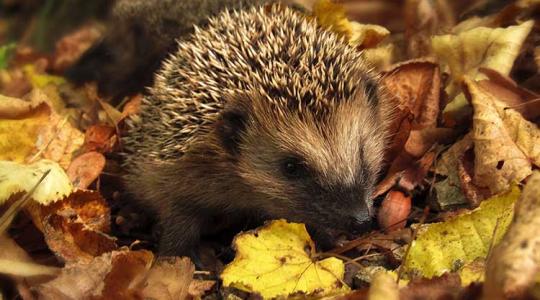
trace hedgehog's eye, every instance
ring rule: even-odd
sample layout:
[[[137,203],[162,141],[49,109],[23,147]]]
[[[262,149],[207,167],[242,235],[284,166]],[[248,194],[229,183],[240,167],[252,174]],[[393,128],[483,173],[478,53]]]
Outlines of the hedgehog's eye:
[[[297,179],[302,177],[306,175],[307,171],[306,168],[305,163],[300,160],[300,159],[294,157],[291,157],[284,159],[281,164],[281,170],[282,172],[287,178],[292,179]]]

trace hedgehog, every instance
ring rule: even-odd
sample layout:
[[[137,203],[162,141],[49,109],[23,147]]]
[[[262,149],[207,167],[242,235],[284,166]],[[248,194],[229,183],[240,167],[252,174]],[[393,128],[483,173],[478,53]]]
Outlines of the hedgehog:
[[[143,91],[144,87],[151,85],[154,74],[168,54],[176,49],[176,39],[181,39],[190,35],[193,31],[194,26],[205,26],[209,17],[213,16],[226,9],[241,9],[264,3],[264,0],[205,0],[189,1],[167,0],[117,0],[113,7],[108,20],[107,30],[101,40],[84,53],[77,63],[68,69],[65,75],[71,82],[79,85],[91,81],[96,81],[100,94],[117,102],[124,97]]]
[[[129,130],[122,140],[125,151],[126,189],[133,197],[156,212],[161,230],[159,249],[160,255],[191,255],[211,222],[217,218],[247,215],[268,219],[284,218],[289,221],[305,223],[316,232],[324,232],[327,227],[356,232],[368,229],[372,216],[371,194],[381,168],[390,111],[384,88],[379,77],[365,62],[360,51],[350,46],[336,34],[317,25],[315,21],[288,7],[273,5],[225,12],[210,19],[206,27],[196,29],[189,39],[179,41],[177,50],[168,57],[156,75],[154,85],[142,101],[140,112],[128,122]]]

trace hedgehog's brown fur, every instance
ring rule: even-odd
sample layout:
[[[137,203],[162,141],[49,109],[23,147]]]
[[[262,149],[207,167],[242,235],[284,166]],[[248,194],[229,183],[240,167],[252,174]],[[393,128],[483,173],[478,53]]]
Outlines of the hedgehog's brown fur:
[[[334,34],[318,27],[314,22],[287,8],[275,6],[231,13],[226,12],[211,20],[207,28],[196,30],[190,40],[179,43],[178,51],[168,59],[158,74],[150,95],[144,98],[139,116],[132,120],[130,132],[123,140],[126,150],[127,188],[136,198],[154,208],[159,214],[163,231],[160,248],[162,254],[185,254],[197,243],[201,229],[210,217],[249,211],[274,218],[281,217],[314,225],[347,228],[369,220],[369,197],[381,163],[389,110],[376,78],[364,64],[359,53]]]

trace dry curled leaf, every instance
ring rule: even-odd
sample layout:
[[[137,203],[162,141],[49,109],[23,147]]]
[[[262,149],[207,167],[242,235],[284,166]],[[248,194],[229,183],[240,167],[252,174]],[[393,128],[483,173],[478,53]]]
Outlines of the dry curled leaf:
[[[537,276],[540,271],[540,251],[538,251],[540,244],[540,172],[536,171],[527,182],[520,198],[516,204],[514,218],[508,230],[500,244],[495,247],[487,263],[486,276],[486,280],[484,286],[484,293],[486,298],[493,299],[510,299],[526,298],[528,290],[538,278]]]
[[[157,260],[148,273],[145,285],[142,293],[145,299],[173,300],[178,299],[198,298],[214,285],[215,281],[208,281],[194,280],[193,277],[195,267],[188,257],[170,257],[168,258],[161,258]]]
[[[531,174],[531,162],[540,166],[540,129],[535,125],[525,120],[518,112],[508,109],[487,91],[472,80],[466,79],[465,81],[474,111],[473,122],[473,137],[475,157],[473,182],[476,186],[488,188],[494,194],[507,190],[512,183],[519,182]]]
[[[37,293],[40,299],[63,299],[67,300],[86,299],[133,299],[140,295],[141,286],[144,282],[144,275],[150,269],[153,258],[153,253],[144,250],[134,251],[121,250],[105,253],[88,261],[80,261],[69,263],[62,269],[58,277],[37,287]]]
[[[432,38],[432,46],[435,54],[441,63],[449,67],[451,80],[446,91],[452,101],[444,108],[445,120],[450,126],[458,123],[470,114],[470,109],[466,100],[461,93],[460,84],[465,76],[477,80],[486,78],[479,72],[480,68],[490,68],[496,70],[502,74],[508,75],[524,41],[531,30],[534,22],[528,21],[516,26],[511,26],[507,28],[494,28],[480,27],[456,34],[436,36]]]
[[[89,261],[103,253],[111,251],[117,248],[115,239],[107,235],[110,230],[110,210],[105,201],[98,192],[82,190],[78,190],[65,199],[47,206],[32,205],[28,209],[33,221],[37,228],[43,232],[45,240],[51,250],[59,257],[68,262],[79,261]]]

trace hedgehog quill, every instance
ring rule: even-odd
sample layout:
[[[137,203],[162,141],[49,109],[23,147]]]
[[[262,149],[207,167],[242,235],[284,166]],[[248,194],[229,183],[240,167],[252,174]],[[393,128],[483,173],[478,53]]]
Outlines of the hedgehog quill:
[[[361,229],[371,220],[371,193],[381,166],[390,109],[377,77],[362,60],[361,54],[336,35],[319,27],[316,23],[290,8],[271,6],[224,12],[209,21],[206,27],[196,29],[192,37],[179,42],[177,51],[168,58],[156,75],[154,85],[142,103],[140,114],[129,122],[129,133],[124,137],[127,190],[134,198],[155,210],[159,217],[162,230],[158,252],[163,255],[190,255],[196,246],[205,227],[215,217],[248,214],[305,223],[315,228],[331,227],[351,231]]]

